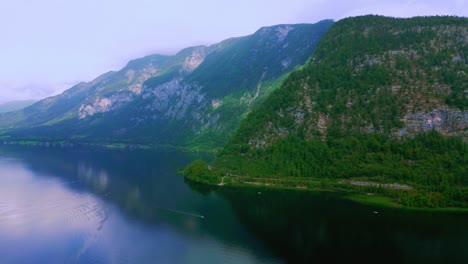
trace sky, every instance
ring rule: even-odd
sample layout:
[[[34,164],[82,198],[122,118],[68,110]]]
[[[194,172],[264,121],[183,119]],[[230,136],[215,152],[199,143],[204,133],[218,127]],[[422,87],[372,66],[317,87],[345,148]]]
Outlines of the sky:
[[[0,0],[0,103],[14,100],[39,99],[57,94],[81,81],[90,81],[101,74],[111,70],[119,70],[130,60],[154,53],[167,54],[174,54],[181,49],[189,46],[214,44],[227,38],[252,34],[262,26],[293,23],[314,23],[324,19],[332,19],[336,21],[345,17],[370,14],[376,14],[397,17],[405,17],[435,15],[454,15],[468,17],[468,0],[257,0],[201,0],[193,1],[172,0],[168,1],[152,0]]]

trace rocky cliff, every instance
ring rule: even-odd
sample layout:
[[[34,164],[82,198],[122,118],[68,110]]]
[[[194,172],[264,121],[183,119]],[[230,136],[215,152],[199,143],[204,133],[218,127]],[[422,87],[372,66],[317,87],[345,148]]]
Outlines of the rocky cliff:
[[[7,135],[18,140],[47,140],[97,142],[117,142],[141,144],[182,146],[188,148],[205,148],[219,147],[226,142],[229,135],[236,130],[241,119],[279,85],[287,73],[306,62],[314,50],[320,38],[334,22],[328,20],[313,24],[283,25],[262,28],[253,35],[229,39],[209,47],[200,46],[186,49],[173,56],[155,55],[132,61],[120,71],[108,73],[89,83],[82,83],[58,96],[46,99],[23,111],[0,117],[0,125],[14,129],[5,131]]]
[[[200,161],[190,164],[184,172],[189,179],[209,184],[247,184],[360,192],[369,195],[379,194],[394,198],[394,202],[409,206],[428,207],[468,207],[468,184],[466,156],[468,129],[468,93],[468,19],[453,17],[421,17],[402,19],[373,16],[365,16],[344,19],[335,23],[320,41],[308,65],[291,73],[279,88],[270,94],[267,99],[242,122],[239,129],[210,166]]]
[[[310,63],[307,67],[292,74],[278,92],[274,93],[256,113],[243,125],[247,128],[239,133],[243,141],[247,139],[251,146],[260,147],[271,146],[277,139],[286,138],[291,135],[299,135],[309,140],[317,139],[325,140],[329,134],[351,133],[380,133],[394,138],[413,137],[419,133],[435,130],[444,135],[460,137],[466,142],[468,138],[468,113],[466,108],[468,104],[468,60],[466,52],[468,48],[468,24],[466,19],[438,17],[429,18],[397,19],[371,16],[345,19],[334,25],[321,41]]]

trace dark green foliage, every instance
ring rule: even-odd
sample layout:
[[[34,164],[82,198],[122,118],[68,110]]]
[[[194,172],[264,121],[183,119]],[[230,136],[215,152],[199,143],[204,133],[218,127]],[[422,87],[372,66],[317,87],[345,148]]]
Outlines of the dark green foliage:
[[[213,165],[218,169],[225,172],[230,171],[234,174],[255,177],[279,178],[284,177],[302,177],[331,179],[354,178],[364,178],[371,181],[384,182],[396,182],[405,183],[415,187],[418,192],[402,193],[401,202],[406,205],[421,206],[467,206],[468,184],[468,167],[466,157],[467,145],[458,138],[447,138],[434,131],[418,135],[414,138],[398,141],[379,134],[357,135],[350,135],[339,138],[331,138],[325,142],[315,140],[309,141],[293,136],[278,141],[273,145],[265,149],[252,149],[246,144],[239,145],[236,149],[232,147],[223,151]],[[431,201],[436,198],[441,201]],[[428,193],[427,198],[424,193]]]
[[[435,131],[413,135],[409,138],[398,139],[396,131],[406,125],[402,120],[405,114],[431,110],[445,103],[460,110],[467,109],[466,96],[463,91],[468,88],[467,61],[467,45],[463,40],[468,28],[467,18],[440,17],[397,19],[374,16],[366,16],[340,20],[324,36],[307,66],[290,74],[280,89],[273,92],[258,109],[252,112],[214,162],[214,167],[223,172],[230,171],[236,174],[250,177],[314,179],[362,179],[374,182],[403,183],[415,187],[408,191],[369,187],[351,187],[362,192],[376,192],[396,198],[404,205],[425,207],[468,206],[468,168],[466,157],[467,144],[457,137],[446,137]]]
[[[208,165],[205,161],[201,160],[196,160],[188,165],[183,171],[183,174],[186,178],[198,181],[199,182],[211,184],[215,184],[220,182],[220,178],[214,175],[210,170]]]
[[[336,23],[324,37],[319,44],[313,58],[313,63],[328,65],[332,68],[342,68],[351,64],[355,69],[364,63],[371,67],[376,64],[381,65],[383,60],[386,69],[391,65],[397,69],[400,76],[392,76],[392,79],[401,77],[401,84],[407,82],[414,78],[422,85],[429,85],[434,83],[447,84],[452,88],[450,92],[441,92],[446,103],[462,110],[468,106],[468,98],[465,92],[468,87],[468,76],[460,72],[466,72],[468,60],[468,45],[463,40],[467,34],[468,22],[466,18],[452,17],[417,17],[409,19],[401,19],[376,16],[363,16],[353,18],[343,19]],[[376,85],[388,82],[390,78],[383,76],[371,75],[379,81]],[[431,91],[437,93],[441,91]]]

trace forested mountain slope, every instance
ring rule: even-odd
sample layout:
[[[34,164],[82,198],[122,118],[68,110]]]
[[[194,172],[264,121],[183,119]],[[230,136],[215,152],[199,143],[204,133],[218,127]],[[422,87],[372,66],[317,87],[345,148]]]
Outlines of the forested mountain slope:
[[[405,198],[408,204],[426,206],[467,205],[468,167],[466,157],[468,125],[468,19],[452,17],[419,17],[407,19],[400,19],[375,16],[364,16],[344,19],[335,23],[322,39],[308,65],[290,74],[281,87],[270,95],[261,106],[250,114],[213,164],[215,171],[207,181],[220,181],[217,175],[231,174],[261,178],[318,179],[360,179],[383,183],[396,182],[409,184],[410,188],[423,191],[423,198],[418,191]],[[363,186],[376,186],[372,183],[362,183]]]
[[[305,63],[313,52],[319,40],[332,24],[329,19],[315,24],[280,25],[262,28],[253,35],[229,39],[209,47],[195,47],[184,50],[173,56],[154,55],[130,62],[122,71],[108,73],[89,83],[81,83],[58,96],[46,99],[22,111],[0,116],[0,124],[3,129],[3,138],[11,141],[26,140],[100,143],[117,143],[181,147],[193,149],[218,147],[227,142],[228,137],[238,126],[241,119],[260,101],[280,84],[286,74],[295,68]]]

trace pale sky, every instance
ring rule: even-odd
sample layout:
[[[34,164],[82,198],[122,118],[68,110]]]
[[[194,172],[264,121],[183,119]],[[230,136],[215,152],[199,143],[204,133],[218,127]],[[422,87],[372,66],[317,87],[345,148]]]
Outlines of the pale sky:
[[[262,26],[290,23],[314,23],[324,19],[338,20],[345,17],[369,14],[375,14],[399,17],[406,17],[426,15],[449,15],[468,16],[468,0],[287,0],[238,0],[234,1],[212,0],[183,1],[179,0],[162,1],[151,0],[0,0],[0,102],[13,100],[41,98],[56,94],[81,81],[90,81],[104,72],[121,69],[129,60],[154,53],[173,54],[185,47],[202,44],[209,45],[230,37],[252,34]]]

